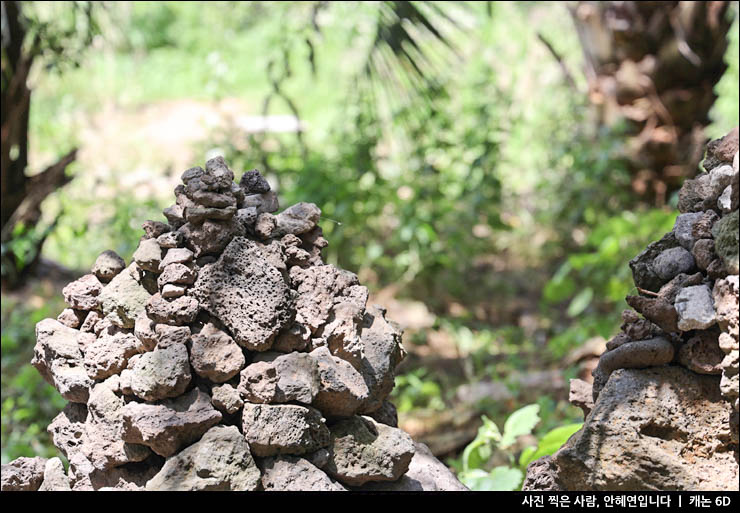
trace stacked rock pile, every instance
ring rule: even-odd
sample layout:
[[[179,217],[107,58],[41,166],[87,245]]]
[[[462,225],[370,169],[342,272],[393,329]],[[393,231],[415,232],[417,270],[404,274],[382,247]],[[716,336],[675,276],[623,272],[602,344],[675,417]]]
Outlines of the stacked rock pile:
[[[89,274],[64,287],[63,296],[69,307],[56,318],[38,322],[33,366],[70,402],[48,427],[54,443],[70,462],[68,475],[58,459],[22,458],[2,467],[3,489],[290,490],[344,490],[368,485],[382,489],[464,489],[449,471],[398,427],[394,406],[386,399],[394,385],[394,369],[405,356],[400,333],[379,307],[366,307],[368,292],[354,274],[323,263],[320,252],[327,244],[318,225],[320,210],[311,203],[299,203],[276,215],[278,198],[257,170],[245,172],[238,185],[222,157],[186,171],[175,191],[176,203],[163,211],[169,223],[145,221],[144,234],[129,266],[111,250],[100,255]]]
[[[604,489],[738,489],[738,304],[740,288],[738,281],[738,196],[740,192],[738,168],[738,129],[721,139],[709,143],[703,167],[708,171],[685,183],[679,193],[678,214],[673,230],[629,262],[638,294],[625,298],[633,310],[624,311],[621,332],[609,341],[594,373],[593,386],[577,379],[571,382],[571,401],[581,407],[587,416],[584,427],[556,454],[531,464],[525,489]]]

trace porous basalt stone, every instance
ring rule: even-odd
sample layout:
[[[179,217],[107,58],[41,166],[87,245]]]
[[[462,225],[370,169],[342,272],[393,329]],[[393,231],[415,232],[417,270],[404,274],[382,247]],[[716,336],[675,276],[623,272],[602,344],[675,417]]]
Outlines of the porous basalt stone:
[[[237,343],[250,350],[263,351],[269,349],[277,333],[286,326],[291,317],[292,295],[280,272],[264,260],[264,254],[254,241],[238,236],[227,247],[217,262],[202,268],[194,285],[191,294],[200,301],[201,307],[218,319],[229,329]]]
[[[245,403],[243,409],[242,427],[244,435],[249,443],[253,454],[260,457],[287,454],[299,455],[309,453],[328,445],[330,436],[324,419],[319,410],[311,407],[295,405],[274,405]]]
[[[198,439],[211,427],[219,423],[223,415],[212,406],[209,396],[196,388],[184,395],[154,404],[130,402],[123,407],[122,414],[123,422],[122,439],[130,443],[146,445],[159,455],[169,457],[182,447]]]
[[[331,438],[328,448],[330,455],[325,471],[332,477],[347,485],[359,486],[369,481],[396,481],[407,471],[414,453],[413,441],[409,435],[398,429],[378,423],[368,417],[355,416],[338,422],[331,427]]]
[[[260,482],[260,472],[251,455],[249,445],[235,426],[214,426],[207,431],[199,441],[167,459],[160,472],[147,482],[146,487],[147,491],[252,491],[257,489]]]

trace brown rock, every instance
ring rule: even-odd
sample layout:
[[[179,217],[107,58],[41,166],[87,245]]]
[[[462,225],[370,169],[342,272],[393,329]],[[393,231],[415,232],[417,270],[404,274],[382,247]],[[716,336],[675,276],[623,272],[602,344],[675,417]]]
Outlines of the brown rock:
[[[131,402],[125,405],[122,412],[123,422],[122,439],[127,442],[148,445],[155,453],[168,458],[182,447],[197,440],[211,427],[219,422],[222,417],[221,413],[214,409],[207,395],[196,388],[182,396],[156,404],[146,404]]]
[[[103,287],[99,280],[92,274],[88,274],[65,286],[62,292],[65,301],[73,308],[77,310],[96,310],[100,304],[100,297]]]

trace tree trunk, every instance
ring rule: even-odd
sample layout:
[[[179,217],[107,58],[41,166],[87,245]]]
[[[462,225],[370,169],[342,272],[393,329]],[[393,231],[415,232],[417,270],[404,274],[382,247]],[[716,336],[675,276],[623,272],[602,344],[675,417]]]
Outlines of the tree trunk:
[[[627,134],[625,153],[634,191],[642,201],[662,205],[671,193],[677,190],[685,178],[693,176],[702,157],[706,140],[704,129],[709,123],[709,111],[715,100],[714,87],[728,66],[724,61],[731,21],[727,15],[728,1],[695,2],[579,2],[570,8],[585,56],[590,101],[595,107],[598,124],[611,127],[624,122]]]
[[[65,173],[65,169],[76,158],[76,148],[42,172],[30,177],[25,174],[28,163],[28,132],[31,92],[27,85],[28,76],[38,49],[38,39],[27,45],[20,2],[2,1],[2,90],[0,102],[0,135],[1,139],[0,164],[0,210],[2,254],[2,286],[12,288],[21,284],[23,278],[33,271],[39,260],[42,245],[49,234],[49,228],[41,235],[31,236],[31,246],[24,251],[24,258],[19,258],[12,248],[13,237],[21,236],[28,237],[41,218],[41,204],[47,196],[71,180]]]

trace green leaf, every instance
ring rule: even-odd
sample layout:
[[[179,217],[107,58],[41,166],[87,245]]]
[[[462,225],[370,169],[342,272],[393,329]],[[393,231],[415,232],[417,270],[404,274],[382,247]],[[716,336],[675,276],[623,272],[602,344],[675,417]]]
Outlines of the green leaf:
[[[538,414],[541,406],[535,404],[531,404],[519,409],[511,414],[506,421],[504,427],[504,432],[500,444],[500,448],[506,448],[510,446],[515,442],[517,437],[523,435],[530,434],[535,425],[539,422],[540,418]]]
[[[534,452],[526,463],[527,465],[531,462],[544,456],[553,454],[575,433],[582,428],[583,423],[575,423],[556,428],[547,433],[540,441],[536,452]],[[520,458],[520,466],[522,466],[522,458]]]
[[[593,290],[590,286],[584,289],[577,295],[573,299],[569,305],[567,311],[567,315],[570,317],[574,317],[580,314],[588,307],[591,302],[593,298]]]
[[[509,491],[518,490],[523,478],[523,474],[519,469],[503,466],[492,469],[489,473],[480,469],[476,469],[463,472],[458,477],[460,481],[473,491]]]
[[[534,455],[538,448],[537,446],[527,446],[522,452],[519,459],[519,464],[520,468],[525,468],[533,460],[532,455]]]

